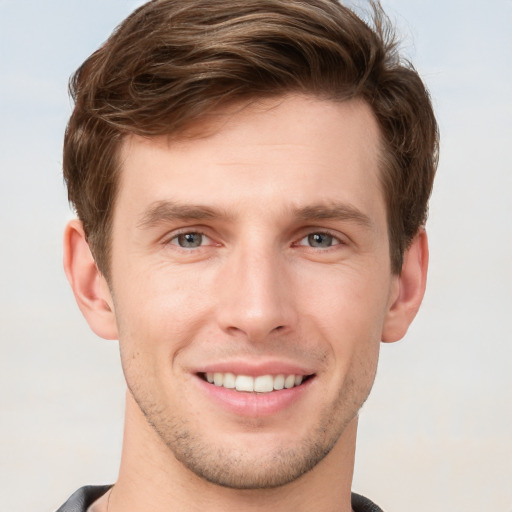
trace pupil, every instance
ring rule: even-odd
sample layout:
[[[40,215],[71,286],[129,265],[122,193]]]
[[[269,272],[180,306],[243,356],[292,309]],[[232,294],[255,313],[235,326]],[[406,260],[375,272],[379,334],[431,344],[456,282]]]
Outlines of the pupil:
[[[187,233],[178,236],[178,242],[180,246],[185,248],[189,248],[200,247],[202,240],[202,235],[198,233]]]
[[[312,247],[330,247],[332,244],[333,237],[331,235],[319,233],[315,233],[308,236],[309,242]]]

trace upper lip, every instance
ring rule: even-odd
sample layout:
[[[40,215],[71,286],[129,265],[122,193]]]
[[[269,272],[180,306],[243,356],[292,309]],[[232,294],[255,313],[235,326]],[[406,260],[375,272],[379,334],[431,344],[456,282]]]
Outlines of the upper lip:
[[[194,369],[194,373],[200,374],[203,373],[232,373],[236,375],[258,376],[263,375],[279,375],[281,374],[288,375],[292,374],[297,375],[310,375],[316,373],[313,369],[309,367],[295,363],[276,360],[270,361],[262,361],[258,362],[252,361],[225,361],[213,363],[209,363]]]

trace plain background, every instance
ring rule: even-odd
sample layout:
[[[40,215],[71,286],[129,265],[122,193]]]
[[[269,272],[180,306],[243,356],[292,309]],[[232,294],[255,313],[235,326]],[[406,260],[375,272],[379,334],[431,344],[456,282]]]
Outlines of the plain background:
[[[427,1],[385,0],[383,5],[402,31],[405,54],[411,58],[431,91],[442,134],[442,153],[428,227],[431,245],[431,264],[427,295],[418,317],[403,342],[382,347],[381,363],[373,393],[361,414],[354,489],[368,495],[389,512],[440,512],[497,510],[512,512],[512,357],[511,334],[512,300],[512,162],[512,0],[435,0]],[[90,332],[75,305],[61,268],[61,238],[65,221],[71,217],[61,177],[61,138],[71,107],[66,90],[68,77],[139,2],[123,0],[0,0],[0,407],[0,501],[2,510],[17,512],[55,510],[75,488],[85,484],[114,482],[117,471],[121,442],[124,386],[115,342],[101,341]]]

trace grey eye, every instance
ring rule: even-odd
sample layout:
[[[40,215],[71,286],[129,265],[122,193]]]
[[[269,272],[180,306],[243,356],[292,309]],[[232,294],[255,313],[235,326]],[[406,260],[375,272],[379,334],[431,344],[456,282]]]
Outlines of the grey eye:
[[[201,246],[203,242],[203,235],[200,233],[196,233],[193,232],[189,233],[184,233],[177,236],[175,240],[178,245],[183,248],[196,248]]]
[[[335,239],[333,236],[327,233],[312,233],[306,237],[308,243],[311,247],[320,248],[326,248],[330,247],[334,245]]]

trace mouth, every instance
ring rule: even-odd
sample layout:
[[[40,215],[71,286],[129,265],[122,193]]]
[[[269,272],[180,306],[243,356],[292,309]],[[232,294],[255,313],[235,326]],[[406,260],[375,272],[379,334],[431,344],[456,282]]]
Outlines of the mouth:
[[[274,375],[268,374],[256,376],[243,375],[241,374],[237,375],[229,372],[224,373],[218,372],[202,372],[197,375],[204,381],[212,385],[245,393],[257,393],[264,394],[298,387],[314,377],[314,374],[309,375],[293,374],[280,374]]]

